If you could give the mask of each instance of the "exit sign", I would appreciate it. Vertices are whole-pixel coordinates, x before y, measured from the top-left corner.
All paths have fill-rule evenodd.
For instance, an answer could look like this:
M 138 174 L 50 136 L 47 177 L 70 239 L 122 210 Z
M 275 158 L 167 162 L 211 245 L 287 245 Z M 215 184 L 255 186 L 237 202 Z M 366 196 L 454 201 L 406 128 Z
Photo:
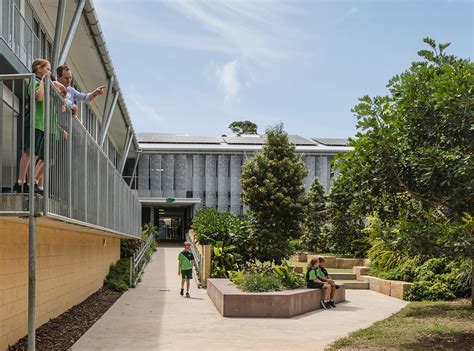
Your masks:
M 167 198 L 166 199 L 166 203 L 173 203 L 177 200 L 175 198 L 169 197 Z

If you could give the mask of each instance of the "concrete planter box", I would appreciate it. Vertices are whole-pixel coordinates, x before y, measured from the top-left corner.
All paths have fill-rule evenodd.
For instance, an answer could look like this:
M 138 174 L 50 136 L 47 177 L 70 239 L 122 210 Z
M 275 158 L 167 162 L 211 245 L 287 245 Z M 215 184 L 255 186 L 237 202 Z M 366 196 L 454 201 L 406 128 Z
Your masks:
M 369 289 L 380 293 L 400 299 L 403 299 L 403 294 L 411 289 L 412 283 L 401 281 L 387 280 L 375 277 L 361 275 L 360 278 L 369 283 Z
M 363 266 L 364 264 L 365 259 L 353 258 L 337 258 L 336 261 L 336 267 L 334 268 L 352 268 L 355 266 Z
M 306 253 L 299 253 L 295 255 L 295 258 L 297 262 L 307 262 L 307 258 L 308 254 Z
M 243 292 L 239 289 L 227 279 L 208 279 L 207 284 L 207 292 L 209 296 L 222 316 L 229 317 L 288 318 L 316 310 L 320 308 L 319 304 L 321 296 L 321 289 L 303 289 L 287 290 L 278 292 L 252 293 Z M 337 303 L 345 301 L 345 286 L 340 283 L 341 287 L 336 291 L 335 302 Z
M 356 276 L 356 279 L 359 280 L 361 276 L 365 276 L 368 274 L 369 268 L 370 267 L 360 266 L 354 266 L 353 268 L 353 272 Z

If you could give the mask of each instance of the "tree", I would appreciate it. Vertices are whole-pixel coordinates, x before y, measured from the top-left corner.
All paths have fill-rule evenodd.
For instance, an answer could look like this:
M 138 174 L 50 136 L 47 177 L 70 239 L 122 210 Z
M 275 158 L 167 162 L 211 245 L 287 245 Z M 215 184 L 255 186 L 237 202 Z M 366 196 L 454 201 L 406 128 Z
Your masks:
M 322 232 L 322 242 L 327 243 L 327 247 L 330 252 L 358 257 L 366 257 L 367 251 L 370 247 L 368 235 L 363 232 L 364 225 L 362 217 L 352 210 L 351 206 L 354 197 L 352 183 L 350 178 L 341 174 L 333 183 L 329 191 L 328 200 L 326 207 L 326 213 L 327 221 L 324 226 Z
M 305 250 L 312 252 L 326 252 L 328 248 L 327 242 L 321 237 L 321 230 L 325 222 L 326 216 L 325 203 L 326 201 L 323 187 L 316 176 L 311 186 L 309 192 L 307 195 L 307 204 L 305 210 L 305 216 L 303 230 L 302 243 Z
M 244 134 L 257 134 L 257 128 L 258 128 L 256 124 L 248 120 L 243 120 L 245 121 L 235 121 L 231 123 L 228 127 L 232 132 L 238 136 L 240 136 Z
M 289 241 L 300 236 L 301 232 L 301 224 L 304 218 L 305 196 L 305 189 L 302 181 L 307 172 L 301 157 L 296 154 L 295 145 L 289 142 L 287 133 L 283 130 L 283 126 L 280 124 L 266 130 L 266 137 L 263 147 L 244 163 L 242 168 L 241 183 L 243 191 L 242 196 L 243 202 L 249 206 L 253 222 L 252 239 L 255 244 L 256 258 L 262 261 L 269 261 L 274 260 L 278 263 L 291 254 Z
M 474 122 L 474 66 L 471 61 L 444 53 L 449 44 L 436 44 L 434 40 L 425 37 L 424 41 L 431 49 L 417 52 L 423 61 L 413 62 L 405 72 L 392 78 L 388 84 L 390 95 L 372 98 L 366 95 L 354 109 L 358 119 L 356 139 L 351 142 L 356 150 L 344 157 L 339 170 L 352 180 L 354 198 L 352 207 L 365 214 L 376 213 L 382 223 L 379 227 L 392 228 L 390 235 L 396 235 L 396 240 L 405 237 L 406 246 L 416 242 L 418 252 L 427 256 L 436 251 L 438 255 L 452 257 L 454 252 L 461 257 L 472 257 L 474 253 L 473 226 L 463 226 L 462 223 L 469 223 L 474 206 L 474 163 L 473 159 L 474 139 L 472 126 Z M 381 231 L 379 236 L 387 235 L 388 231 Z M 445 233 L 451 233 L 451 239 L 446 238 Z

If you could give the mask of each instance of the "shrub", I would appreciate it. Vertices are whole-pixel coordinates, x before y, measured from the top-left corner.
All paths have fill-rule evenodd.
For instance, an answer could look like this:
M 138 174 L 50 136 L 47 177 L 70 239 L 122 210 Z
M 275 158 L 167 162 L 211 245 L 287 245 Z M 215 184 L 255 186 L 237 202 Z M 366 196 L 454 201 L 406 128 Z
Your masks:
M 130 262 L 129 258 L 123 258 L 111 265 L 109 272 L 106 277 L 104 281 L 104 286 L 111 290 L 119 292 L 127 291 L 129 287 L 130 271 Z
M 305 284 L 305 280 L 302 276 L 295 272 L 296 271 L 285 262 L 282 265 L 273 267 L 273 270 L 280 280 L 283 286 L 288 289 L 295 289 L 303 287 Z
M 212 254 L 211 269 L 210 276 L 213 278 L 228 278 L 231 271 L 239 270 L 242 259 L 240 255 L 236 246 L 232 245 L 226 245 L 221 241 L 217 241 L 212 247 Z
M 231 227 L 237 219 L 234 215 L 228 212 L 220 212 L 214 208 L 202 208 L 197 211 L 193 219 L 192 228 L 194 229 L 196 241 L 203 245 L 209 245 L 217 241 L 230 241 L 229 234 Z
M 439 280 L 430 281 L 423 280 L 414 283 L 409 291 L 405 294 L 404 298 L 409 301 L 432 300 L 452 300 L 456 297 L 452 290 L 448 284 Z
M 280 291 L 284 289 L 280 280 L 277 276 L 273 275 L 259 274 L 244 274 L 239 281 L 239 286 L 243 291 L 248 292 L 259 292 Z

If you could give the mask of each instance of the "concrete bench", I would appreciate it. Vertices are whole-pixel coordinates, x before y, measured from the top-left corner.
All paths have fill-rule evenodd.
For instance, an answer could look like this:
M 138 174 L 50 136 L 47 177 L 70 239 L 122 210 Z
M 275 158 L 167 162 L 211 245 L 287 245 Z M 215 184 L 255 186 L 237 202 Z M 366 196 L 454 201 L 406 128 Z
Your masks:
M 207 293 L 223 317 L 247 317 L 270 318 L 289 318 L 309 312 L 320 309 L 321 289 L 301 289 L 287 290 L 275 292 L 255 293 L 243 292 L 227 279 L 208 279 L 207 284 Z M 345 301 L 345 287 L 343 283 L 338 283 L 342 286 L 336 290 L 335 303 Z

